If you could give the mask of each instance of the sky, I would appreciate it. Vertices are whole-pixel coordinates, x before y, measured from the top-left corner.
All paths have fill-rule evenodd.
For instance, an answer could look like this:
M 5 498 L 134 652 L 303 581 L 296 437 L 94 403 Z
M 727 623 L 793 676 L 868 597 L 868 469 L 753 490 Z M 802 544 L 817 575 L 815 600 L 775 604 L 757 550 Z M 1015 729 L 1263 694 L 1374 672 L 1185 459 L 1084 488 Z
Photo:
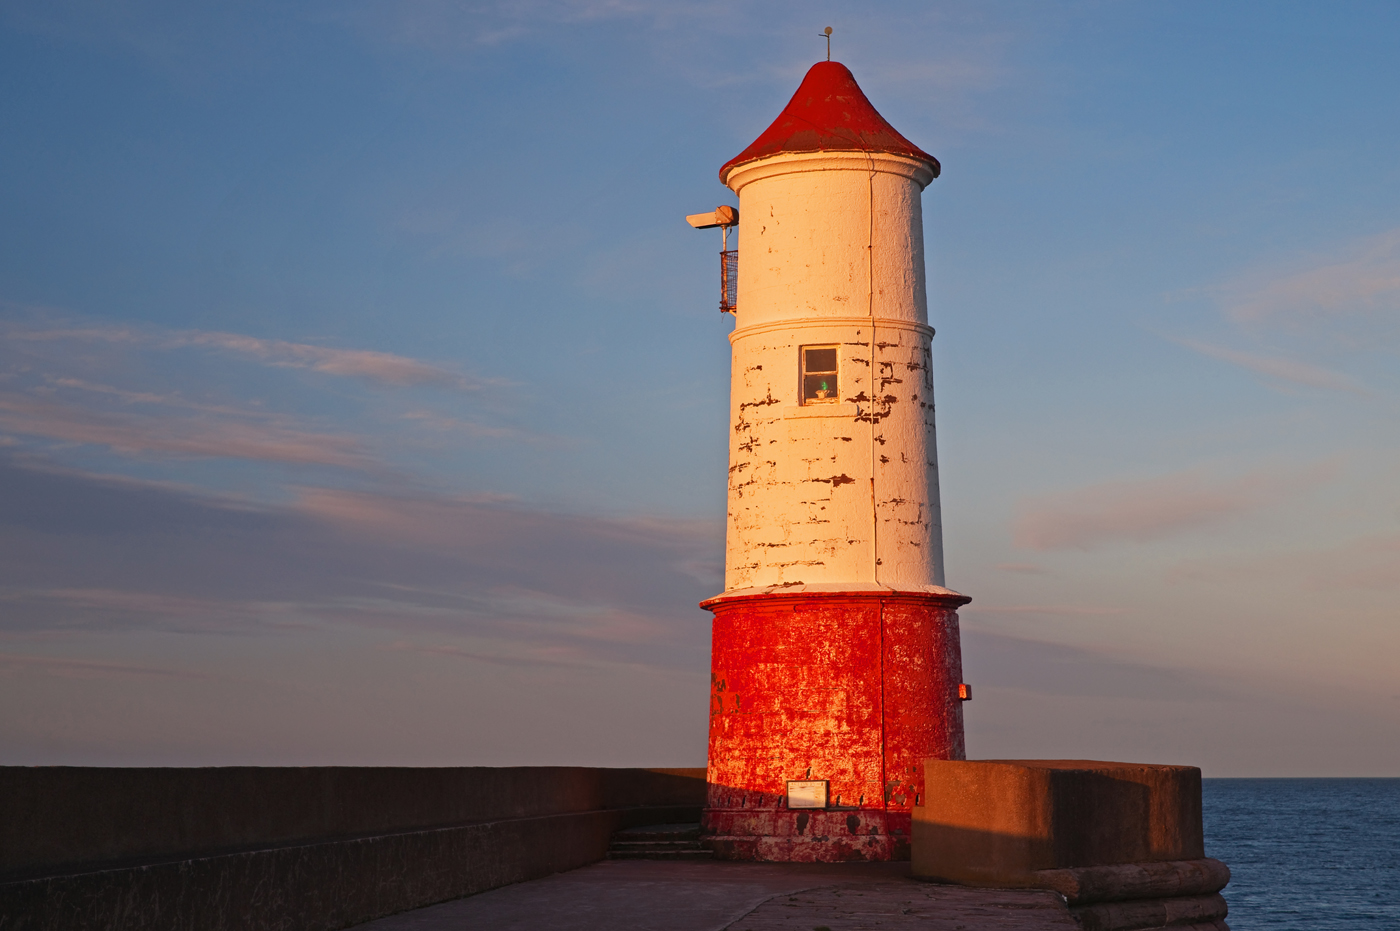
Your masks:
M 717 312 L 716 233 L 692 231 L 682 217 L 736 201 L 715 173 L 775 118 L 826 42 L 893 126 L 943 163 L 924 200 L 948 581 L 974 600 L 962 611 L 968 756 L 1094 758 L 1200 765 L 1207 776 L 1400 776 L 1400 8 L 1393 3 L 847 2 L 363 0 L 227 4 L 16 0 L 0 8 L 0 764 L 112 765 L 704 765 L 710 616 L 695 605 L 722 589 L 730 319 Z

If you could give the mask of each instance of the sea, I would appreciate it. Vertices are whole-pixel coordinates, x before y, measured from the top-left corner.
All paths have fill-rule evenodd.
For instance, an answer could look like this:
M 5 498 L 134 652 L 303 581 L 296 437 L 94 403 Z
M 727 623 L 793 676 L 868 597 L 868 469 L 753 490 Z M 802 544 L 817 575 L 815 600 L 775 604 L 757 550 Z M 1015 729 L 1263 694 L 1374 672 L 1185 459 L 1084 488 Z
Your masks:
M 1206 855 L 1226 862 L 1233 876 L 1224 892 L 1229 908 L 1228 923 L 1233 931 L 1400 931 L 1400 779 L 1324 778 L 1204 779 L 1203 800 Z

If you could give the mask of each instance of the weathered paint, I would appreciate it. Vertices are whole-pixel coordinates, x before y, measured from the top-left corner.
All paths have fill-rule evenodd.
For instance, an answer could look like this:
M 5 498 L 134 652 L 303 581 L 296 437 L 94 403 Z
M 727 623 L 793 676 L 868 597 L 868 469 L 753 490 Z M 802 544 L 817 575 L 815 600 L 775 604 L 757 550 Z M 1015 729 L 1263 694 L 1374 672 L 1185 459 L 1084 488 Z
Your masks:
M 707 809 L 704 818 L 722 856 L 779 860 L 907 859 L 911 809 L 922 802 L 924 758 L 963 759 L 962 705 L 956 697 L 961 670 L 956 607 L 969 600 L 962 595 L 882 592 L 721 597 L 705 604 L 714 611 Z M 829 779 L 829 807 L 823 811 L 790 811 L 784 802 L 787 780 Z
M 732 335 L 731 420 L 725 591 L 768 590 L 795 585 L 868 583 L 908 590 L 936 590 L 943 582 L 941 517 L 938 493 L 933 394 L 927 368 L 932 330 L 920 323 L 867 317 L 786 321 L 737 329 Z M 813 344 L 838 347 L 840 400 L 836 403 L 799 405 L 799 350 Z M 741 258 L 739 316 L 743 324 L 743 262 Z
M 944 587 L 931 362 L 922 234 L 921 191 L 937 175 L 937 163 L 882 121 L 843 66 L 816 65 L 778 121 L 721 175 L 740 198 L 738 301 L 732 343 L 731 419 L 725 592 L 704 605 L 715 612 L 707 827 L 723 856 L 783 860 L 891 859 L 908 857 L 909 813 L 922 791 L 922 759 L 964 757 L 956 606 L 969 600 Z M 803 404 L 799 352 L 811 344 L 838 349 L 837 398 Z M 789 811 L 784 798 L 787 780 L 830 780 L 831 805 L 824 811 Z
M 757 589 L 794 583 L 863 582 L 917 590 L 943 582 L 930 343 L 934 333 L 927 323 L 920 193 L 932 174 L 920 160 L 877 153 L 782 154 L 740 166 L 728 175 L 741 200 L 739 295 L 732 346 L 729 514 L 725 590 Z M 801 405 L 799 347 L 820 344 L 838 346 L 840 403 Z

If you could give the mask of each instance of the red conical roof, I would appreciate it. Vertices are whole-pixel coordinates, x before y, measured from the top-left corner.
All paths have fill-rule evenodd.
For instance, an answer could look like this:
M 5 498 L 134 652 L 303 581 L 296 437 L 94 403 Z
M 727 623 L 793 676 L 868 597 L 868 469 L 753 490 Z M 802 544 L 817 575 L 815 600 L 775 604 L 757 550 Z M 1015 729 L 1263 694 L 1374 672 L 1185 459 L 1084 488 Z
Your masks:
M 840 63 L 827 61 L 813 65 L 790 101 L 774 122 L 745 150 L 722 166 L 718 175 L 723 183 L 729 171 L 741 163 L 781 153 L 832 151 L 854 151 L 881 152 L 911 157 L 927 162 L 937 178 L 941 166 L 936 159 L 907 140 L 878 113 L 859 87 L 850 70 Z

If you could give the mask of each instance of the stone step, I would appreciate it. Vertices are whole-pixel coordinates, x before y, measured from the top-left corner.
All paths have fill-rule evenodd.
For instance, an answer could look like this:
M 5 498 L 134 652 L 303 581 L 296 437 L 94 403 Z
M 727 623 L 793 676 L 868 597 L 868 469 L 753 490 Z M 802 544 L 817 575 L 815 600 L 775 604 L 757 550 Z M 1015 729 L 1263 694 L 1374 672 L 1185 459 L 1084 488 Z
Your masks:
M 700 842 L 699 824 L 665 824 L 631 828 L 617 832 L 613 836 L 608 855 L 608 859 L 710 859 L 714 854 Z
M 696 847 L 695 848 L 671 850 L 665 851 L 630 851 L 610 850 L 607 855 L 607 859 L 618 860 L 635 860 L 639 859 L 658 860 L 690 860 L 713 859 L 713 852 L 707 849 Z
M 615 840 L 637 841 L 652 840 L 688 840 L 699 839 L 699 824 L 676 824 L 674 825 L 662 825 L 632 828 L 616 832 L 613 836 Z
M 610 850 L 625 851 L 643 851 L 652 850 L 662 852 L 670 850 L 703 849 L 697 841 L 632 842 L 624 842 L 614 841 L 610 846 Z

